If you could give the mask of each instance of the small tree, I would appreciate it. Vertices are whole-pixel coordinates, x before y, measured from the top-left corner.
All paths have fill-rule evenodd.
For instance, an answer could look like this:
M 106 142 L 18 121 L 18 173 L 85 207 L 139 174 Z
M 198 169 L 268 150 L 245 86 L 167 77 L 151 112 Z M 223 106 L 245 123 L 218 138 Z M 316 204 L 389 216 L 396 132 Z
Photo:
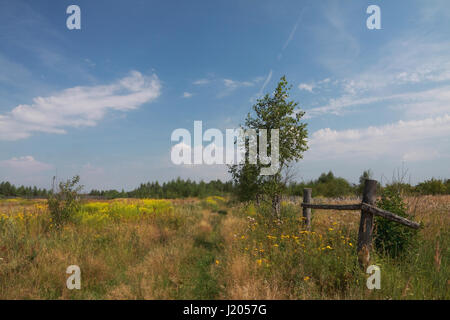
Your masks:
M 367 171 L 366 169 L 363 173 L 359 178 L 359 183 L 357 189 L 358 194 L 361 195 L 363 192 L 365 181 L 365 180 L 374 178 L 373 177 L 373 174 L 371 170 L 369 168 Z
M 305 113 L 295 109 L 298 103 L 294 101 L 289 101 L 289 87 L 284 75 L 280 80 L 275 90 L 272 95 L 266 94 L 263 98 L 259 99 L 253 107 L 254 115 L 248 114 L 243 129 L 254 129 L 257 135 L 260 135 L 261 129 L 267 129 L 267 141 L 268 149 L 267 156 L 270 157 L 273 150 L 271 135 L 271 129 L 279 129 L 279 145 L 278 149 L 279 157 L 279 169 L 274 175 L 262 176 L 260 174 L 263 165 L 258 157 L 257 164 L 249 164 L 247 157 L 244 164 L 240 165 L 231 166 L 230 171 L 237 186 L 243 187 L 246 185 L 252 187 L 251 195 L 262 193 L 268 196 L 272 203 L 273 210 L 273 214 L 279 216 L 280 212 L 281 195 L 285 188 L 282 172 L 291 164 L 303 158 L 303 154 L 307 149 L 307 134 L 306 123 L 302 123 L 301 119 Z
M 322 173 L 319 177 L 317 182 L 320 183 L 327 183 L 332 181 L 336 178 L 331 170 L 326 174 L 327 173 Z
M 415 248 L 415 242 L 417 238 L 417 230 L 412 229 L 401 225 L 395 222 L 379 217 L 375 217 L 375 224 L 374 241 L 375 247 L 379 252 L 386 253 L 392 257 L 398 257 L 404 255 Z M 408 218 L 406 211 L 406 206 L 401 197 L 400 191 L 394 187 L 387 187 L 382 191 L 381 198 L 377 203 L 377 207 L 391 212 L 402 217 Z
M 259 183 L 259 170 L 257 166 L 249 164 L 248 162 L 244 163 L 245 164 L 230 166 L 229 170 L 235 182 L 236 186 L 234 191 L 238 199 L 242 201 L 258 200 L 261 190 Z
M 60 182 L 59 187 L 59 191 L 56 193 L 52 192 L 49 196 L 48 201 L 48 206 L 51 216 L 52 220 L 57 228 L 58 228 L 65 224 L 73 215 L 79 209 L 80 205 L 80 199 L 78 193 L 82 190 L 83 186 L 76 186 L 80 180 L 80 176 L 76 176 L 71 179 L 64 182 Z

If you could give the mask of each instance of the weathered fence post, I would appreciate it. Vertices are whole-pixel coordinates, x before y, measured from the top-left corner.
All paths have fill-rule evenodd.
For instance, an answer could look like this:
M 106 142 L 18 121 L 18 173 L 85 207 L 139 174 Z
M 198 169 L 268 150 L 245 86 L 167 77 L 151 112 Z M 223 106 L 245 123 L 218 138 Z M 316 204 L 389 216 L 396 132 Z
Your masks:
M 303 207 L 303 216 L 305 220 L 305 222 L 304 222 L 307 229 L 310 230 L 311 228 L 311 208 L 307 208 Z M 303 191 L 303 203 L 309 204 L 311 203 L 312 189 L 310 188 L 305 188 Z
M 372 248 L 372 237 L 373 231 L 374 217 L 373 213 L 368 211 L 363 208 L 361 211 L 361 216 L 359 229 L 357 249 L 358 253 L 358 259 L 361 266 L 366 267 L 368 266 L 370 259 L 370 252 Z M 372 180 L 366 179 L 365 182 L 362 202 L 367 204 L 374 205 L 376 200 L 377 180 Z

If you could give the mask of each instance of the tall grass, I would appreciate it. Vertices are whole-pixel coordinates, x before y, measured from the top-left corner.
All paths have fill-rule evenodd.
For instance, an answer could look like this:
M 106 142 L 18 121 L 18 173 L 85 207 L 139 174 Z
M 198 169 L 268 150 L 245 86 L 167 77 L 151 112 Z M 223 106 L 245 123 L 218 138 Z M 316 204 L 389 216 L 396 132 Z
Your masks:
M 312 231 L 303 230 L 299 204 L 282 202 L 282 220 L 272 219 L 270 209 L 252 204 L 233 204 L 220 197 L 181 200 L 123 199 L 82 203 L 70 221 L 57 230 L 45 203 L 31 200 L 0 200 L 0 299 L 449 299 L 450 196 L 427 196 L 405 199 L 408 213 L 424 225 L 419 234 L 420 240 L 414 254 L 395 258 L 375 252 L 372 263 L 381 267 L 381 290 L 368 290 L 366 284 L 367 274 L 359 266 L 355 252 L 359 214 L 355 212 L 313 211 Z M 81 267 L 81 290 L 66 289 L 66 267 L 74 264 Z
M 420 240 L 414 253 L 400 258 L 393 258 L 389 255 L 375 253 L 371 263 L 381 267 L 381 290 L 368 290 L 366 286 L 367 275 L 357 262 L 356 245 L 359 214 L 354 212 L 334 212 L 318 210 L 313 213 L 313 228 L 311 232 L 302 229 L 302 219 L 298 211 L 287 203 L 283 209 L 285 218 L 281 221 L 268 219 L 264 212 L 271 209 L 261 208 L 257 215 L 248 215 L 250 206 L 240 208 L 235 216 L 240 216 L 239 223 L 234 220 L 234 236 L 229 239 L 231 248 L 229 252 L 234 256 L 228 267 L 229 270 L 241 269 L 254 270 L 245 290 L 236 282 L 231 290 L 233 297 L 242 299 L 249 298 L 248 291 L 257 291 L 254 297 L 267 297 L 267 292 L 271 292 L 270 298 L 296 299 L 449 299 L 449 270 L 450 216 L 448 208 L 450 196 L 433 197 L 431 211 L 423 206 L 414 218 L 424 222 L 424 227 L 420 232 Z

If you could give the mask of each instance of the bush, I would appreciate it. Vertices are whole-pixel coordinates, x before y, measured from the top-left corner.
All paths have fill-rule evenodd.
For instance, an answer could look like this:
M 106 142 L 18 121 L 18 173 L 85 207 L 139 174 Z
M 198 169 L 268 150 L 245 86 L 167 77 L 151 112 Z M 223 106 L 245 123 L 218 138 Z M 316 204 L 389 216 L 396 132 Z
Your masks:
M 317 195 L 321 195 L 328 198 L 333 198 L 340 197 L 352 194 L 354 190 L 350 184 L 346 180 L 342 178 L 337 178 L 335 176 L 332 180 L 318 183 L 316 187 L 313 187 L 313 196 Z
M 357 187 L 351 184 L 343 178 L 337 177 L 331 171 L 327 173 L 322 173 L 317 180 L 312 180 L 308 182 L 303 182 L 299 183 L 295 182 L 291 182 L 287 187 L 287 194 L 295 196 L 302 196 L 304 188 L 312 188 L 312 197 L 316 197 L 321 196 L 331 198 L 341 197 L 355 195 L 357 192 Z
M 59 192 L 55 194 L 51 193 L 48 199 L 48 206 L 52 221 L 57 229 L 60 227 L 73 217 L 76 212 L 80 209 L 80 199 L 78 194 L 81 190 L 82 186 L 75 187 L 79 183 L 80 177 L 76 175 L 72 180 L 68 180 L 64 183 L 61 182 L 59 185 Z
M 385 253 L 394 258 L 405 255 L 414 249 L 417 239 L 417 230 L 412 229 L 381 217 L 375 217 L 375 223 L 374 242 L 376 250 L 381 253 Z M 377 206 L 380 208 L 391 212 L 402 217 L 409 218 L 409 217 L 406 213 L 406 206 L 400 195 L 400 191 L 394 188 L 387 187 L 382 192 L 381 199 L 377 202 Z
M 450 190 L 447 190 L 449 184 L 449 180 L 448 179 L 445 183 L 443 182 L 445 181 L 432 178 L 432 179 L 424 181 L 416 186 L 416 189 L 420 194 L 425 195 L 432 195 L 445 194 L 450 192 Z

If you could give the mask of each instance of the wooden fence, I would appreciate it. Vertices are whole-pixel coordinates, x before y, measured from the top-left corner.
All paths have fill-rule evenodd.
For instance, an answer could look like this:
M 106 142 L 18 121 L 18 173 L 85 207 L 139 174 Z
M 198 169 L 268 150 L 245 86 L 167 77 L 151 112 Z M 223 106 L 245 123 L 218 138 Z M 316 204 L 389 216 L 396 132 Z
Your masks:
M 370 252 L 372 249 L 372 245 L 374 218 L 375 215 L 382 217 L 411 228 L 417 229 L 421 226 L 418 223 L 410 221 L 391 212 L 380 209 L 375 206 L 376 196 L 377 180 L 365 180 L 362 202 L 357 204 L 346 204 L 342 205 L 330 204 L 313 204 L 311 200 L 312 190 L 311 188 L 305 188 L 303 194 L 303 201 L 302 205 L 303 209 L 303 215 L 307 229 L 311 230 L 311 209 L 340 210 L 361 210 L 361 216 L 359 228 L 357 248 L 358 258 L 361 265 L 366 266 L 368 265 L 370 258 Z

